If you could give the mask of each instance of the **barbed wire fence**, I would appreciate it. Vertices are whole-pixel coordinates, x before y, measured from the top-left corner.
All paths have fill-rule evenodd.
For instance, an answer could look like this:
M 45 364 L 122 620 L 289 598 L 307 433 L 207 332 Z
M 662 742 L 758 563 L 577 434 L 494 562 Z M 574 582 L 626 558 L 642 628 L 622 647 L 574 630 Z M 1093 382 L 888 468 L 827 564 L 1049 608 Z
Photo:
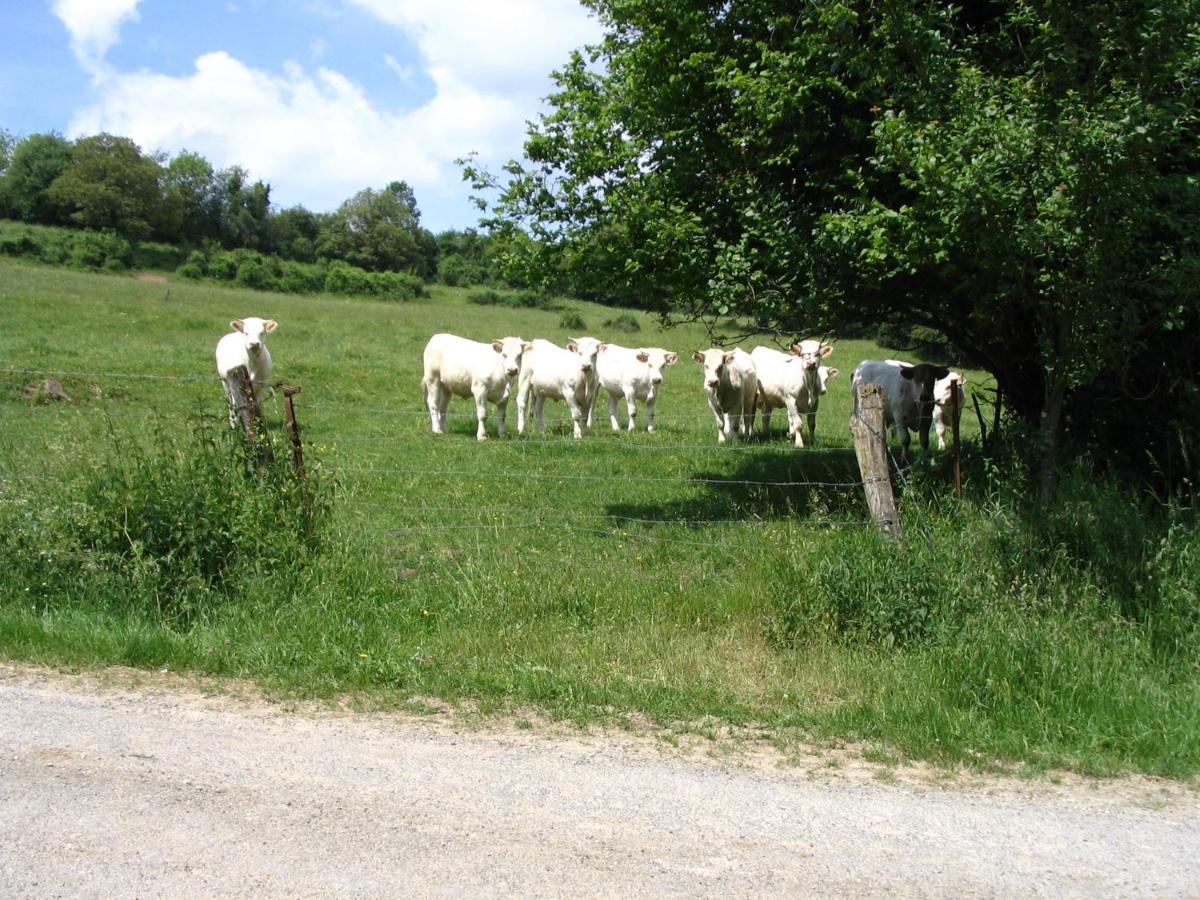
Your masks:
M 681 442 L 658 432 L 653 443 L 625 440 L 627 431 L 611 432 L 606 408 L 596 409 L 591 438 L 580 441 L 569 437 L 569 417 L 547 417 L 547 430 L 517 436 L 510 407 L 509 431 L 502 443 L 511 457 L 529 456 L 549 445 L 578 448 L 576 461 L 538 457 L 539 469 L 374 465 L 352 453 L 335 456 L 332 469 L 361 488 L 369 479 L 389 479 L 403 495 L 393 504 L 357 499 L 351 505 L 349 520 L 396 537 L 474 532 L 500 535 L 510 531 L 549 530 L 679 545 L 713 546 L 715 535 L 729 532 L 728 526 L 766 532 L 783 528 L 822 529 L 878 527 L 895 538 L 900 534 L 894 499 L 880 506 L 875 497 L 892 497 L 891 472 L 905 473 L 887 445 L 881 413 L 876 417 L 860 402 L 851 416 L 861 477 L 836 480 L 799 477 L 787 465 L 787 478 L 708 477 L 694 471 L 701 462 L 746 458 L 775 461 L 809 461 L 824 454 L 847 455 L 846 447 L 795 448 L 789 443 L 742 441 L 731 446 L 697 442 L 691 433 Z M 666 505 L 652 515 L 570 510 L 529 502 L 503 506 L 467 502 L 437 506 L 438 486 L 466 479 L 510 485 L 534 485 L 542 494 L 549 485 L 669 486 L 674 492 L 685 486 L 710 492 L 709 507 L 720 507 L 718 492 L 731 490 L 773 497 L 764 515 L 751 501 L 714 515 L 672 513 Z M 404 423 L 404 433 L 381 427 L 320 436 L 331 447 L 380 447 L 393 459 L 405 456 L 400 450 L 456 439 L 475 441 L 469 434 L 433 435 L 423 428 L 429 417 L 426 409 L 367 406 L 347 401 L 356 413 Z M 0 377 L 30 379 L 68 378 L 104 382 L 137 381 L 222 384 L 218 375 L 160 374 L 14 367 L 0 370 Z M 594 453 L 616 455 L 621 465 L 641 454 L 676 455 L 691 472 L 675 475 L 647 475 L 625 469 L 608 474 L 582 472 L 580 460 L 594 460 Z M 871 516 L 782 514 L 779 510 L 792 510 L 796 498 L 813 495 L 845 497 L 863 491 Z M 656 423 L 684 428 L 700 423 L 713 424 L 711 412 L 656 414 Z M 348 404 L 319 401 L 305 404 L 303 414 L 345 414 Z M 469 407 L 448 412 L 448 419 L 474 425 L 477 413 Z M 274 419 L 282 420 L 281 391 L 270 394 Z M 862 444 L 876 461 L 865 467 Z M 703 496 L 687 508 L 704 508 Z M 856 503 L 848 501 L 837 504 L 843 509 Z M 548 471 L 544 465 L 562 464 Z

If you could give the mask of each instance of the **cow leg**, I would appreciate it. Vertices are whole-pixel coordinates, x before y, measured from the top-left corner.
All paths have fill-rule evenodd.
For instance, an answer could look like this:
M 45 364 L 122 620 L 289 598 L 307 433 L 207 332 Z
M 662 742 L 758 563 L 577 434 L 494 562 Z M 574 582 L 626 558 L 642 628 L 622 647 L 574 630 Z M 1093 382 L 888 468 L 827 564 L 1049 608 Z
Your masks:
M 809 442 L 815 444 L 815 436 L 816 414 L 815 412 L 809 412 L 807 415 L 808 426 L 809 430 Z
M 472 392 L 475 400 L 477 420 L 477 441 L 483 441 L 487 440 L 485 424 L 487 411 L 486 405 L 487 401 L 487 389 L 485 385 L 481 385 L 474 386 Z
M 426 398 L 427 408 L 429 412 L 432 432 L 436 434 L 443 432 L 440 411 L 440 385 L 435 379 L 425 383 Z
M 573 438 L 577 439 L 581 439 L 583 435 L 582 425 L 585 417 L 583 410 L 574 396 L 568 392 L 565 398 L 567 404 L 571 415 L 573 427 Z
M 945 432 L 946 428 L 941 414 L 935 414 L 934 422 L 937 440 L 937 447 L 939 451 L 945 450 Z
M 804 443 L 803 438 L 801 416 L 798 410 L 796 400 L 794 396 L 787 396 L 785 402 L 789 424 L 789 432 L 794 440 L 794 446 L 798 448 L 804 448 Z
M 505 397 L 496 403 L 497 419 L 497 437 L 504 437 L 506 429 L 506 418 L 508 402 L 507 391 Z
M 636 395 L 632 389 L 625 392 L 625 398 L 628 416 L 628 431 L 631 432 L 635 431 L 637 410 Z
M 620 431 L 620 426 L 618 416 L 618 406 L 616 396 L 609 392 L 607 400 L 611 430 L 615 432 Z
M 647 429 L 648 433 L 654 433 L 656 429 L 655 420 L 656 394 L 649 397 L 647 401 Z
M 518 434 L 524 435 L 529 413 L 529 384 L 521 384 L 518 386 L 517 405 L 517 428 Z
M 533 402 L 536 427 L 539 432 L 544 431 L 544 409 L 545 395 L 539 392 L 535 394 Z

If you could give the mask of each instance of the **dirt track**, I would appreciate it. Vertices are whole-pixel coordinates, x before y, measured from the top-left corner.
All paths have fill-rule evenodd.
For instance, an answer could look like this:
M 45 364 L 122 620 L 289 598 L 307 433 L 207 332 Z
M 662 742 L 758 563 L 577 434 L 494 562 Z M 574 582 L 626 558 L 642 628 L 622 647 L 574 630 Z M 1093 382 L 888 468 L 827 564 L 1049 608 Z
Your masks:
M 881 771 L 846 758 L 832 771 L 821 754 L 783 768 L 760 755 L 714 761 L 696 753 L 682 757 L 649 740 L 612 735 L 533 734 L 510 727 L 462 732 L 451 720 L 287 710 L 261 700 L 212 696 L 172 678 L 165 687 L 142 675 L 72 676 L 0 664 L 0 896 L 379 896 L 418 895 L 625 896 L 629 895 L 1200 896 L 1200 797 L 1193 788 L 1141 779 L 1091 783 L 1072 778 L 1061 784 L 933 777 L 919 770 Z

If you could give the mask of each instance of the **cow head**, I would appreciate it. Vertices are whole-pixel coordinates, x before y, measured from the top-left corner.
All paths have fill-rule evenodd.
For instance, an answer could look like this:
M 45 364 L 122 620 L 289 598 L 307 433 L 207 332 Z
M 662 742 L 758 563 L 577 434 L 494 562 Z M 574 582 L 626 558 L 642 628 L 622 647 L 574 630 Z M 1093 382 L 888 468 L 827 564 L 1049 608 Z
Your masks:
M 263 335 L 274 331 L 277 327 L 277 322 L 273 320 L 266 320 L 256 317 L 247 317 L 243 319 L 232 320 L 230 324 L 235 331 L 241 332 L 244 336 L 247 350 L 253 353 L 259 353 L 263 345 Z
M 840 373 L 838 368 L 832 367 L 818 366 L 819 388 L 819 394 L 823 395 L 827 393 L 827 389 L 828 381 Z
M 933 400 L 939 407 L 949 406 L 953 391 L 958 393 L 958 399 L 962 398 L 962 389 L 966 382 L 965 376 L 960 373 L 951 372 L 946 377 L 940 378 L 934 383 Z
M 532 346 L 518 337 L 507 337 L 492 341 L 492 349 L 501 356 L 506 377 L 515 377 L 519 371 L 523 352 Z
M 677 360 L 677 354 L 658 348 L 640 348 L 636 354 L 637 360 L 647 365 L 649 381 L 652 387 L 656 387 L 663 382 L 663 371 L 665 367 L 674 364 Z
M 901 377 L 912 382 L 917 392 L 918 403 L 924 408 L 931 407 L 934 401 L 934 385 L 940 379 L 948 378 L 950 373 L 948 368 L 927 363 L 920 363 L 902 367 L 900 371 Z
M 704 367 L 704 383 L 706 387 L 714 390 L 719 386 L 721 377 L 724 367 L 734 361 L 734 351 L 727 352 L 714 347 L 703 351 L 697 351 L 693 353 L 693 359 Z
M 790 351 L 792 355 L 799 358 L 806 369 L 817 369 L 822 359 L 830 355 L 833 351 L 832 345 L 815 340 L 805 340 L 791 345 Z
M 591 337 L 582 337 L 568 341 L 567 349 L 579 356 L 581 360 L 581 370 L 585 373 L 590 373 L 595 370 L 598 354 L 608 347 L 606 343 Z

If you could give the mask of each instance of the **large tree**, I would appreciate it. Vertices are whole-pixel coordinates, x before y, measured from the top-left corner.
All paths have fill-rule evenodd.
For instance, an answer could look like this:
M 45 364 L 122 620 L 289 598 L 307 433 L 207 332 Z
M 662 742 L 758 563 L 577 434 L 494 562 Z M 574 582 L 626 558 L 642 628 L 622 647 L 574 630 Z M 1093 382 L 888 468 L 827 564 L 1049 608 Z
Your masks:
M 70 161 L 45 191 L 51 200 L 69 210 L 71 220 L 85 227 L 99 229 L 112 229 L 129 237 L 146 238 L 153 232 L 155 220 L 161 210 L 159 181 L 162 171 L 157 161 L 142 154 L 139 147 L 130 139 L 103 133 L 78 139 L 72 146 Z
M 0 215 L 40 224 L 56 224 L 67 221 L 65 209 L 48 196 L 47 191 L 50 185 L 67 166 L 71 158 L 71 143 L 60 135 L 52 133 L 30 135 L 18 141 L 12 149 L 0 183 Z
M 396 181 L 379 191 L 367 187 L 344 202 L 326 222 L 319 249 L 321 256 L 342 260 L 370 271 L 409 271 L 423 276 L 429 274 L 428 250 L 419 225 L 420 213 L 412 190 L 404 181 Z
M 524 162 L 511 164 L 503 181 L 468 165 L 478 185 L 500 187 L 492 225 L 526 230 L 536 238 L 517 262 L 526 274 L 615 293 L 691 316 L 740 314 L 765 329 L 813 335 L 882 322 L 933 327 L 995 375 L 1011 409 L 1043 430 L 1049 471 L 1062 427 L 1102 432 L 1104 410 L 1141 413 L 1195 403 L 1196 354 L 1182 351 L 1200 335 L 1200 153 L 1196 122 L 1200 89 L 1200 0 L 1137 4 L 1050 0 L 964 4 L 756 0 L 587 0 L 606 27 L 605 38 L 587 57 L 577 53 L 558 74 L 550 112 L 531 127 Z M 1167 453 L 1168 430 L 1161 431 L 1152 452 Z

